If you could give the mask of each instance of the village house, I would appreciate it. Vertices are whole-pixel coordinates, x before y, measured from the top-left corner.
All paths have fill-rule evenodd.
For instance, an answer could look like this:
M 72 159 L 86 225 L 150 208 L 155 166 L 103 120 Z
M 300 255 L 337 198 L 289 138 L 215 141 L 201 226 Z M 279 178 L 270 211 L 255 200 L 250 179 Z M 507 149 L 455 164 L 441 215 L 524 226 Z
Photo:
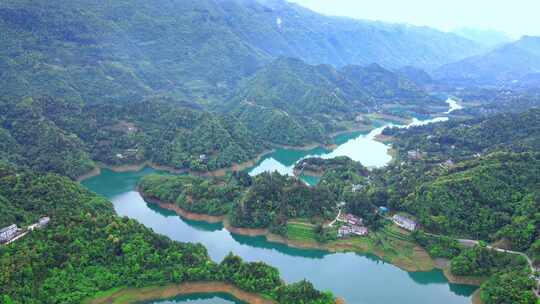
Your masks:
M 46 216 L 41 218 L 40 218 L 38 222 L 33 224 L 29 226 L 28 225 L 28 230 L 33 231 L 33 230 L 45 227 L 49 223 L 50 219 L 50 218 Z
M 417 227 L 417 223 L 414 221 L 408 218 L 395 214 L 392 218 L 393 222 L 398 226 L 404 229 L 411 231 L 415 231 Z
M 363 220 L 351 214 L 342 214 L 336 219 L 341 222 L 345 224 L 339 228 L 337 233 L 339 238 L 341 238 L 352 235 L 363 236 L 368 235 L 368 228 L 363 226 Z
M 358 184 L 352 184 L 352 188 L 351 186 L 352 192 L 356 192 L 362 190 L 363 186 L 364 185 Z
M 38 222 L 38 223 L 40 227 L 44 227 L 50 222 L 50 218 L 46 216 L 41 218 L 40 218 Z
M 347 213 L 348 214 L 341 214 L 338 218 L 337 220 L 351 225 L 362 225 L 363 221 L 362 219 L 355 216 L 351 214 Z
M 350 227 L 348 226 L 340 226 L 338 230 L 338 238 L 342 238 L 348 236 L 352 234 L 352 231 Z
M 18 228 L 16 224 L 13 224 L 9 226 L 1 229 L 0 232 L 0 243 L 6 243 L 10 241 L 20 234 L 22 230 Z
M 346 237 L 351 235 L 364 236 L 368 234 L 368 228 L 363 226 L 348 226 L 344 225 L 346 226 L 341 226 L 338 230 L 338 237 L 341 238 Z
M 368 228 L 363 226 L 352 226 L 352 233 L 359 236 L 363 236 L 368 234 Z

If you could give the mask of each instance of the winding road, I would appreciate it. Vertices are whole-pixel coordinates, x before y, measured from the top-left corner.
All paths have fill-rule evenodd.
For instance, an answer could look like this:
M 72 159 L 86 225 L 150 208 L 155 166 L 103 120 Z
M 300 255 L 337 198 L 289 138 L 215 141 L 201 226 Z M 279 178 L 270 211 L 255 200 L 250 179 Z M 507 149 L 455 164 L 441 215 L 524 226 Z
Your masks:
M 537 270 L 534 266 L 532 259 L 527 255 L 525 253 L 516 251 L 508 250 L 488 245 L 487 244 L 486 248 L 500 252 L 504 253 L 511 254 L 519 255 L 525 258 L 530 268 L 533 278 L 536 280 L 537 284 L 536 288 L 533 288 L 533 292 L 534 292 L 537 298 L 540 298 L 540 277 L 533 276 Z M 473 247 L 480 244 L 480 240 L 462 239 L 456 239 L 460 244 L 466 247 Z M 443 235 L 439 235 L 425 232 L 426 235 L 437 237 L 441 237 Z

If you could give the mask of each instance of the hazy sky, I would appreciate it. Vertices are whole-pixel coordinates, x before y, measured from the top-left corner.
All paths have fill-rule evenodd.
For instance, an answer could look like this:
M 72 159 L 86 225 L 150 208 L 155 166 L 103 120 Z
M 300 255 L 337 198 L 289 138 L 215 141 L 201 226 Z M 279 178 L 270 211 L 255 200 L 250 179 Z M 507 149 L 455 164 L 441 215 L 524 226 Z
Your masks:
M 482 29 L 491 29 L 503 31 L 517 38 L 522 35 L 540 35 L 540 0 L 288 0 L 300 4 L 311 9 L 328 15 L 345 16 L 363 19 L 431 26 L 443 30 L 450 30 L 460 27 L 472 27 Z

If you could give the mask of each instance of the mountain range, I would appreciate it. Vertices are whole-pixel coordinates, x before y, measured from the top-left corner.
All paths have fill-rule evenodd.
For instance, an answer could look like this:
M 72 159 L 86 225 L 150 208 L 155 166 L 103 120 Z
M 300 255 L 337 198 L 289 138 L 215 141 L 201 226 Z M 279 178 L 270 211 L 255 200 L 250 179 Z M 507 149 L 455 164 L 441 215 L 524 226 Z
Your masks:
M 504 84 L 513 83 L 519 86 L 521 79 L 526 82 L 535 80 L 534 74 L 540 73 L 540 37 L 528 36 L 524 36 L 520 40 L 505 44 L 491 51 L 481 55 L 474 56 L 452 63 L 444 65 L 435 70 L 433 74 L 441 82 L 473 85 L 498 84 Z
M 0 3 L 0 25 L 2 48 L 0 52 L 0 95 L 19 98 L 26 96 L 48 95 L 86 103 L 127 103 L 139 101 L 152 96 L 168 95 L 177 99 L 194 100 L 205 103 L 227 99 L 238 83 L 278 57 L 295 57 L 312 64 L 329 64 L 339 67 L 350 64 L 363 65 L 377 63 L 388 68 L 398 68 L 407 64 L 429 69 L 481 53 L 484 46 L 462 37 L 428 28 L 324 16 L 297 5 L 280 0 L 265 1 L 245 0 L 143 0 L 106 2 L 95 0 L 75 0 L 67 2 L 58 0 L 7 0 Z

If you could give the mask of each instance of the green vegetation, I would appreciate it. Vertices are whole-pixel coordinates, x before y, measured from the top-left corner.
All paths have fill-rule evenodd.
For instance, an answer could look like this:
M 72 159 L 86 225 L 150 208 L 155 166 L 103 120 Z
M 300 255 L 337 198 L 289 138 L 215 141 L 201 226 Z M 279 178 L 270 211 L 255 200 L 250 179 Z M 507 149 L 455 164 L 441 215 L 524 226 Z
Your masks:
M 540 151 L 540 109 L 533 109 L 520 113 L 501 114 L 494 116 L 469 120 L 451 120 L 446 122 L 407 129 L 392 128 L 383 130 L 383 134 L 396 138 L 392 145 L 398 152 L 398 160 L 404 160 L 408 158 L 407 152 L 417 150 L 422 153 L 421 159 L 426 162 L 441 162 L 450 159 L 456 161 L 474 158 L 476 156 L 500 150 L 519 152 L 530 151 Z M 519 107 L 515 103 L 513 107 Z
M 228 215 L 233 226 L 244 228 L 267 228 L 274 233 L 287 236 L 287 220 L 298 218 L 310 218 L 329 219 L 334 217 L 336 213 L 336 204 L 333 194 L 325 187 L 309 187 L 294 178 L 274 173 L 264 173 L 252 178 L 244 172 L 235 172 L 224 177 L 209 177 L 149 175 L 140 180 L 139 189 L 146 197 L 157 199 L 164 202 L 174 203 L 184 209 L 198 213 L 217 215 Z
M 480 246 L 475 246 L 475 247 L 464 250 L 459 255 L 452 259 L 451 264 L 451 270 L 453 274 L 464 276 L 488 276 L 503 271 L 509 271 L 513 270 L 527 273 L 530 272 L 529 266 L 526 260 L 523 256 L 512 254 L 508 254 L 500 252 Z
M 457 256 L 462 252 L 462 248 L 457 240 L 446 236 L 433 236 L 425 234 L 423 231 L 415 231 L 412 235 L 417 243 L 424 247 L 432 257 L 437 258 L 445 258 L 450 259 Z
M 358 122 L 367 123 L 360 119 L 360 115 L 376 110 L 384 104 L 391 103 L 409 106 L 412 112 L 421 113 L 436 112 L 431 108 L 444 105 L 442 100 L 431 96 L 411 82 L 377 65 L 365 67 L 355 66 L 348 66 L 340 70 L 324 65 L 309 65 L 298 59 L 280 58 L 267 65 L 241 84 L 233 99 L 219 107 L 230 113 L 244 123 L 260 138 L 277 144 L 296 145 L 308 142 L 321 142 L 328 141 L 328 133 L 343 131 L 359 118 Z
M 539 224 L 537 214 L 539 208 L 538 201 L 540 185 L 540 155 L 531 153 L 515 154 L 498 153 L 479 160 L 474 160 L 458 165 L 449 172 L 438 177 L 432 181 L 424 184 L 420 187 L 408 198 L 404 202 L 403 207 L 418 215 L 421 222 L 428 230 L 455 236 L 470 237 L 475 239 L 490 240 L 498 238 L 507 238 L 515 249 L 522 250 L 529 248 L 534 240 L 538 238 Z
M 332 219 L 336 213 L 336 203 L 335 198 L 328 188 L 323 185 L 312 187 L 306 186 L 303 182 L 291 177 L 283 176 L 276 172 L 272 173 L 264 173 L 254 177 L 254 183 L 248 190 L 243 198 L 239 203 L 235 205 L 231 214 L 231 222 L 234 226 L 250 228 L 268 228 L 276 234 L 285 235 L 287 231 L 286 224 L 288 219 L 301 218 L 312 218 L 317 217 L 323 219 Z
M 34 97 L 44 95 L 80 102 L 97 103 L 128 103 L 143 100 L 150 96 L 165 95 L 180 99 L 194 99 L 204 101 L 223 100 L 241 80 L 272 59 L 281 56 L 300 58 L 312 64 L 328 63 L 337 65 L 381 63 L 386 66 L 399 67 L 406 65 L 436 66 L 454 61 L 476 53 L 482 48 L 470 41 L 453 35 L 421 27 L 410 27 L 350 20 L 323 16 L 286 2 L 276 4 L 259 2 L 194 0 L 174 1 L 119 1 L 104 3 L 93 1 L 75 0 L 66 5 L 65 1 L 5 0 L 0 5 L 0 30 L 3 34 L 0 61 L 3 73 L 0 78 L 0 95 L 17 99 L 29 95 Z M 278 15 L 288 24 L 282 29 L 275 24 Z
M 385 129 L 384 134 L 393 137 L 393 146 L 397 152 L 397 160 L 385 168 L 371 171 L 367 180 L 348 201 L 348 209 L 357 214 L 377 206 L 385 206 L 414 215 L 425 230 L 442 235 L 438 236 L 417 232 L 412 235 L 432 256 L 451 259 L 451 271 L 454 275 L 487 278 L 480 294 L 484 303 L 532 303 L 530 271 L 525 259 L 519 255 L 507 254 L 481 247 L 465 249 L 453 238 L 471 238 L 504 245 L 508 248 L 528 254 L 535 264 L 539 264 L 540 198 L 540 159 L 538 142 L 540 110 L 532 109 L 525 112 L 468 120 L 459 120 L 407 129 Z M 517 276 L 515 281 L 508 280 L 512 276 Z
M 493 276 L 485 283 L 482 286 L 480 297 L 483 303 L 488 304 L 501 304 L 505 303 L 528 304 L 534 304 L 538 302 L 532 290 L 535 283 L 526 276 L 517 271 L 509 272 L 497 274 Z
M 251 185 L 252 179 L 247 173 L 241 172 L 235 172 L 224 177 L 206 178 L 189 175 L 174 176 L 154 175 L 145 176 L 141 181 L 138 187 L 145 197 L 152 198 L 156 198 L 164 202 L 173 203 L 188 211 L 197 213 L 213 215 L 223 215 L 228 213 L 234 203 L 239 201 L 245 188 Z
M 308 241 L 318 240 L 320 233 L 320 230 L 318 234 L 317 228 L 323 226 L 321 225 L 317 226 L 309 222 L 303 221 L 294 220 L 287 223 L 287 230 L 286 235 L 288 240 L 297 241 Z M 333 236 L 336 237 L 336 231 L 333 231 Z
M 461 254 L 453 259 L 451 263 L 451 270 L 453 274 L 469 276 L 489 277 L 486 282 L 482 284 L 481 289 L 480 296 L 484 304 L 514 303 L 535 304 L 536 298 L 532 290 L 537 283 L 531 276 L 529 265 L 523 256 L 507 254 L 488 249 L 477 245 L 476 247 L 464 250 Z
M 326 174 L 325 178 L 328 179 L 332 178 L 334 180 L 328 182 L 330 183 L 336 181 L 353 181 L 354 176 L 367 176 L 368 170 L 358 162 L 353 161 L 349 157 L 344 156 L 340 157 L 336 157 L 331 159 L 326 159 L 315 157 L 303 159 L 294 165 L 295 172 L 299 172 L 303 170 L 310 172 L 313 172 L 321 174 Z
M 333 303 L 333 295 L 317 292 L 311 285 L 304 282 L 295 285 L 287 286 L 282 282 L 276 269 L 261 263 L 244 263 L 240 258 L 230 255 L 220 265 L 211 261 L 202 245 L 178 243 L 159 235 L 132 220 L 115 216 L 111 203 L 101 198 L 66 178 L 51 174 L 46 175 L 16 170 L 9 166 L 0 165 L 0 201 L 13 212 L 0 214 L 0 226 L 16 223 L 21 226 L 34 222 L 39 216 L 46 215 L 52 217 L 48 227 L 33 232 L 12 244 L 0 247 L 0 291 L 3 303 L 80 303 L 83 299 L 97 295 L 114 288 L 125 287 L 137 287 L 193 281 L 227 281 L 247 291 L 265 294 L 275 299 L 279 298 L 296 299 L 294 303 Z M 304 298 L 298 290 L 306 291 Z
M 415 100 L 439 102 L 402 77 L 380 67 L 350 67 L 361 72 L 350 76 L 329 66 L 314 66 L 304 63 L 364 64 L 378 62 L 391 66 L 422 62 L 426 65 L 445 63 L 473 52 L 478 46 L 456 36 L 426 29 L 367 23 L 325 17 L 284 2 L 280 4 L 280 16 L 296 24 L 293 28 L 311 30 L 283 31 L 276 27 L 274 4 L 256 2 L 247 4 L 240 0 L 221 2 L 206 0 L 164 1 L 118 1 L 114 3 L 74 0 L 67 5 L 62 1 L 7 0 L 0 3 L 0 30 L 3 34 L 0 55 L 0 91 L 2 110 L 8 109 L 10 113 L 0 113 L 0 142 L 5 143 L 0 155 L 2 159 L 38 170 L 77 177 L 94 167 L 94 161 L 112 165 L 127 165 L 147 161 L 176 169 L 213 170 L 251 159 L 269 143 L 292 145 L 329 141 L 329 133 L 348 128 L 358 115 L 373 110 L 375 93 L 384 91 L 386 100 L 405 104 Z M 430 50 L 405 61 L 395 55 L 397 45 L 409 50 L 400 54 L 409 54 L 417 48 L 400 43 L 390 48 L 385 44 L 374 44 L 366 37 L 366 31 L 384 41 L 409 40 Z M 438 43 L 460 51 L 451 55 L 426 43 L 425 37 L 436 37 Z M 314 30 L 325 38 L 329 33 L 327 26 L 345 35 L 333 35 L 322 40 L 340 43 L 322 43 L 312 36 Z M 207 162 L 198 161 L 201 154 L 209 156 Z M 300 59 L 276 59 L 282 56 L 292 56 Z
M 92 160 L 111 165 L 139 164 L 146 161 L 176 169 L 189 169 L 199 171 L 215 170 L 251 159 L 264 149 L 265 145 L 258 140 L 239 122 L 230 116 L 222 115 L 214 115 L 196 108 L 189 104 L 163 100 L 153 100 L 124 106 L 106 105 L 92 105 L 86 106 L 52 98 L 26 99 L 20 101 L 0 100 L 0 129 L 1 147 L 0 158 L 15 164 L 46 172 L 54 172 L 75 178 L 94 168 Z

